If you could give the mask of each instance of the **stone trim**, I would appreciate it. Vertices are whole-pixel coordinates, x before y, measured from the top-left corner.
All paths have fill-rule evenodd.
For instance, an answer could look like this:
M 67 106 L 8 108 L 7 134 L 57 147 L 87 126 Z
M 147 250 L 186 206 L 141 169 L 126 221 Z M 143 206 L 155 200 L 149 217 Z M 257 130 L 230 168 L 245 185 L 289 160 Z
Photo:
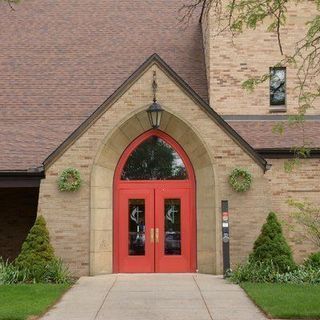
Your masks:
M 104 141 L 94 161 L 90 179 L 90 252 L 90 274 L 94 275 L 106 273 L 112 273 L 115 260 L 113 239 L 114 221 L 114 177 L 119 159 L 130 143 L 143 133 L 148 125 L 148 118 L 144 111 L 140 111 L 129 118 L 123 123 Z M 206 147 L 198 135 L 184 122 L 166 110 L 163 116 L 163 120 L 159 129 L 176 141 L 183 149 L 190 161 L 195 175 L 196 183 L 196 201 L 197 237 L 197 264 L 200 272 L 211 273 L 221 273 L 220 266 L 221 253 L 219 247 L 221 241 L 217 226 L 220 226 L 216 212 L 218 198 L 216 185 L 218 184 L 214 171 L 214 165 Z

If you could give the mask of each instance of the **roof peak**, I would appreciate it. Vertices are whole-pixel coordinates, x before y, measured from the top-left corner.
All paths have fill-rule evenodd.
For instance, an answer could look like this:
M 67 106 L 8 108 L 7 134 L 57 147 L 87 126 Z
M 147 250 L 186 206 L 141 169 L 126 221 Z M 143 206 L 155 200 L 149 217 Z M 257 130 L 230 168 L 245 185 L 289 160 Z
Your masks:
M 217 124 L 230 136 L 237 142 L 239 146 L 251 156 L 263 169 L 265 171 L 267 167 L 267 161 L 260 156 L 229 124 L 208 105 L 206 101 L 201 98 L 199 94 L 194 91 L 157 53 L 153 53 L 125 80 L 123 84 L 119 87 L 74 131 L 69 136 L 65 141 L 61 144 L 44 160 L 43 164 L 45 168 L 49 166 L 77 139 L 109 108 L 122 96 L 141 75 L 153 65 L 155 64 L 170 78 L 197 104 L 207 113 L 212 120 Z

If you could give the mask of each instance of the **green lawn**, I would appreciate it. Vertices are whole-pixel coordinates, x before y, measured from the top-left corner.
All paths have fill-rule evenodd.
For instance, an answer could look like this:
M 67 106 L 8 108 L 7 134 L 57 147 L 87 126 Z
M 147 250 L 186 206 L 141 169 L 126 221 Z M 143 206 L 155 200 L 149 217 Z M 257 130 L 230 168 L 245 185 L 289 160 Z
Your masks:
M 33 316 L 42 314 L 50 306 L 66 291 L 69 286 L 67 285 L 45 284 L 23 284 L 19 285 L 0 285 L 0 320 L 20 320 L 27 319 L 28 316 Z
M 304 285 L 282 284 L 270 284 L 244 283 L 240 284 L 243 288 L 256 304 L 269 315 L 276 318 L 299 318 L 320 319 L 320 285 Z

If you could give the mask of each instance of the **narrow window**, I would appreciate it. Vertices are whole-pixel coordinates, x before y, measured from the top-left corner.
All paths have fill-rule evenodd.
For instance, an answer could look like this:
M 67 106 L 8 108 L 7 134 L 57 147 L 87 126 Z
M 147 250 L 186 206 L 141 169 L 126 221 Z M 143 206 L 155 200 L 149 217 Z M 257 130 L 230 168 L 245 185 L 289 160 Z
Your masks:
M 270 68 L 270 104 L 271 108 L 276 107 L 277 110 L 281 111 L 285 110 L 286 102 L 286 68 L 284 67 L 276 67 L 274 68 Z

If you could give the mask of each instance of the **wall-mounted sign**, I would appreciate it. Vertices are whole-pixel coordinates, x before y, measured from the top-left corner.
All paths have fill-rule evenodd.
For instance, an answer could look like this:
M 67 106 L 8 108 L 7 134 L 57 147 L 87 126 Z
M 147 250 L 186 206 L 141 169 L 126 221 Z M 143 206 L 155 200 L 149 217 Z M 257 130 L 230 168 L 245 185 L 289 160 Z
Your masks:
M 226 200 L 222 200 L 221 202 L 222 216 L 222 239 L 223 259 L 223 269 L 224 275 L 228 269 L 230 269 L 230 245 L 229 224 L 229 216 L 228 201 Z
M 222 212 L 222 220 L 224 221 L 228 221 L 229 219 L 229 212 Z

